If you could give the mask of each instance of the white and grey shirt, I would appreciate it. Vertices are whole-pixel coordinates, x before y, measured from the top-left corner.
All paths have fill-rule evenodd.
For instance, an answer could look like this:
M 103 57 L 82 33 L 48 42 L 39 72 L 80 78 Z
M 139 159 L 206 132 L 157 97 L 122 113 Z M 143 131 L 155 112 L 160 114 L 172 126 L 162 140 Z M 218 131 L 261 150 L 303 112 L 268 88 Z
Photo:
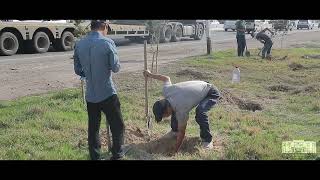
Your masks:
M 189 112 L 203 100 L 207 95 L 212 85 L 206 82 L 202 81 L 190 81 L 182 82 L 175 84 L 171 84 L 171 80 L 164 82 L 163 89 L 163 95 L 169 102 L 176 114 L 176 118 L 179 124 L 186 124 L 187 121 L 189 116 Z

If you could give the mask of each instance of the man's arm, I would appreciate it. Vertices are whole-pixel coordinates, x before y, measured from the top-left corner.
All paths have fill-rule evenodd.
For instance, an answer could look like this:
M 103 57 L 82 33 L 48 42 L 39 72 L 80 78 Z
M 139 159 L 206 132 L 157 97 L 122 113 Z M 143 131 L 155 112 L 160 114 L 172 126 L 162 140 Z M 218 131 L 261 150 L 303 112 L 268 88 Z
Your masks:
M 264 44 L 266 42 L 264 40 L 260 39 L 258 39 L 260 42 Z
M 170 81 L 170 77 L 168 76 L 163 75 L 159 74 L 154 74 L 152 73 L 148 70 L 144 70 L 143 74 L 144 74 L 145 77 L 148 77 L 159 80 L 164 82 L 169 81 Z
M 262 30 L 262 32 L 268 31 L 273 35 L 275 33 L 268 28 L 264 28 L 266 29 Z
M 175 149 L 175 153 L 177 153 L 179 150 L 183 142 L 185 136 L 185 132 L 187 124 L 187 122 L 189 118 L 189 114 L 187 113 L 182 113 L 176 112 L 176 118 L 178 122 L 178 129 L 176 143 Z
M 182 124 L 178 122 L 178 126 L 177 139 L 175 148 L 175 152 L 176 154 L 179 150 L 181 146 L 185 136 L 185 132 L 187 124 L 187 123 Z
M 74 52 L 74 58 L 73 56 L 74 62 L 74 70 L 76 74 L 82 77 L 85 77 L 85 75 L 83 71 L 82 66 L 80 63 L 79 57 L 78 54 L 78 49 L 76 45 Z
M 120 63 L 117 51 L 114 43 L 111 44 L 107 43 L 109 51 L 108 50 L 108 55 L 109 67 L 111 68 L 112 72 L 116 73 L 119 72 L 120 68 Z

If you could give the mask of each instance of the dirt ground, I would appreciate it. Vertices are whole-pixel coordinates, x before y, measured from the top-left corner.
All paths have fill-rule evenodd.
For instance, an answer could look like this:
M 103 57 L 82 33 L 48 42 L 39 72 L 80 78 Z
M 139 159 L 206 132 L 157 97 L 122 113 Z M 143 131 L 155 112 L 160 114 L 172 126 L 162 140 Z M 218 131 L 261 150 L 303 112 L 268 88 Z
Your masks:
M 164 134 L 158 134 L 152 131 L 151 131 L 149 136 L 147 129 L 142 129 L 133 125 L 127 124 L 125 130 L 125 145 L 130 147 L 130 150 L 128 151 L 128 155 L 135 159 L 150 160 L 159 158 L 164 159 L 171 159 L 174 155 L 174 151 L 176 140 L 175 138 L 164 137 Z M 179 152 L 180 153 L 196 154 L 203 153 L 204 150 L 200 148 L 201 143 L 201 139 L 198 137 L 190 137 L 186 136 Z M 215 136 L 213 141 L 214 147 L 213 151 L 217 151 L 223 153 L 224 146 L 225 144 L 222 138 Z M 102 148 L 103 147 L 107 148 L 108 146 L 107 131 L 104 129 L 102 129 L 100 135 Z

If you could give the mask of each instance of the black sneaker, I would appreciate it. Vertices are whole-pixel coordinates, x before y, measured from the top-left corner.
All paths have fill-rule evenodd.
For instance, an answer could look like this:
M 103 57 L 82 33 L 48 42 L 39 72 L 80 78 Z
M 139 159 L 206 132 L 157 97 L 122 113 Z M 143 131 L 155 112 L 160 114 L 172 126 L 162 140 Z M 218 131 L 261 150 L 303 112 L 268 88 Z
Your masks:
M 123 146 L 121 155 L 119 156 L 113 156 L 109 159 L 112 160 L 119 160 L 123 159 L 123 158 L 126 154 L 131 148 L 131 146 L 129 145 L 125 145 L 127 146 Z
M 123 159 L 123 155 L 122 157 L 117 157 L 113 156 L 109 159 L 112 160 L 119 160 Z

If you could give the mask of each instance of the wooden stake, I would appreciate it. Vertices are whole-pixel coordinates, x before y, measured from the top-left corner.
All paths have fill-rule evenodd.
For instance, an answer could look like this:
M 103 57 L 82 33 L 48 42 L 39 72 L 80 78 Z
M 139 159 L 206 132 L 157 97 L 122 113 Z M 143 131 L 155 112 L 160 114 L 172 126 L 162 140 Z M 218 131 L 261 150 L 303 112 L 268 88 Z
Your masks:
M 159 44 L 159 40 L 157 40 L 157 44 L 156 53 L 156 69 L 155 67 L 156 71 L 155 71 L 157 75 L 158 71 L 158 54 L 159 48 L 158 50 Z
M 149 116 L 148 101 L 148 79 L 149 78 L 145 77 L 145 107 L 146 121 L 148 129 L 149 129 Z M 147 70 L 147 42 L 145 39 L 144 44 L 144 69 Z
M 110 130 L 110 126 L 108 122 L 106 122 L 107 129 L 107 133 L 108 145 L 108 152 L 111 152 L 112 146 L 112 142 Z

